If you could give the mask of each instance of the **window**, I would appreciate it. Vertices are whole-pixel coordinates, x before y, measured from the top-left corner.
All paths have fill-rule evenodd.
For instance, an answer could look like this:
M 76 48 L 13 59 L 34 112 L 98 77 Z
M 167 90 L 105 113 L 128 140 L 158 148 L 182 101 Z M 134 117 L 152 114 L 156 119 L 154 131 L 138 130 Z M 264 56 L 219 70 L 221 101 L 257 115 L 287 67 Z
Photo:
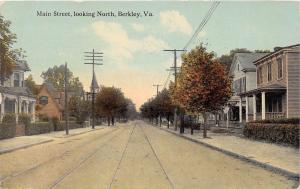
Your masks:
M 267 75 L 268 81 L 271 81 L 272 79 L 272 65 L 270 61 L 267 65 L 267 72 L 268 70 Z
M 14 87 L 20 87 L 20 74 L 18 73 L 14 73 Z
M 39 99 L 39 104 L 45 105 L 48 104 L 48 97 L 46 96 L 41 96 Z
M 278 72 L 278 79 L 281 79 L 283 76 L 283 67 L 282 58 L 278 58 L 277 60 Z
M 263 79 L 262 81 L 262 67 L 258 67 L 257 74 L 257 82 L 258 84 L 262 83 Z
M 239 72 L 239 64 L 237 64 L 237 69 Z

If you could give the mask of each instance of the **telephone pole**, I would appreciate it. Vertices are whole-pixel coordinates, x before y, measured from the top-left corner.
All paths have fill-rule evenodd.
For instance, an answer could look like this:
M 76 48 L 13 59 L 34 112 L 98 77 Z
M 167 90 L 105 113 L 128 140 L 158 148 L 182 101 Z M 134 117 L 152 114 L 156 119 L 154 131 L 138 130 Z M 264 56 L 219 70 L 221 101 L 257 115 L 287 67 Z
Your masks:
M 92 129 L 96 128 L 95 127 L 95 88 L 93 84 L 95 83 L 93 81 L 95 77 L 94 73 L 95 74 L 94 70 L 95 65 L 103 65 L 102 63 L 98 63 L 104 60 L 101 58 L 103 57 L 103 53 L 101 52 L 96 52 L 93 48 L 92 52 L 85 52 L 85 56 L 84 54 L 85 59 L 84 60 L 89 62 L 83 64 L 91 64 L 92 66 L 92 84 L 91 88 L 92 100 Z
M 65 95 L 64 93 L 65 99 L 65 121 L 66 135 L 70 134 L 69 133 L 69 125 L 68 120 L 69 116 L 68 107 L 68 77 L 67 73 L 68 75 L 67 68 L 68 70 L 67 65 L 67 61 L 65 64 L 65 84 L 64 91 Z
M 174 71 L 175 82 L 175 86 L 174 86 L 176 89 L 177 85 L 177 73 L 179 72 L 177 72 L 180 67 L 177 67 L 177 52 L 183 52 L 187 50 L 183 49 L 170 49 L 168 50 L 162 50 L 164 51 L 173 52 L 174 54 L 174 62 L 173 67 L 170 67 L 170 70 L 173 71 Z M 177 116 L 178 110 L 177 106 L 175 106 L 174 115 L 174 123 L 173 123 L 175 131 L 177 131 Z
M 153 84 L 154 88 L 155 86 L 157 90 L 157 94 L 155 95 L 158 95 L 159 91 L 159 87 L 162 85 L 159 84 Z

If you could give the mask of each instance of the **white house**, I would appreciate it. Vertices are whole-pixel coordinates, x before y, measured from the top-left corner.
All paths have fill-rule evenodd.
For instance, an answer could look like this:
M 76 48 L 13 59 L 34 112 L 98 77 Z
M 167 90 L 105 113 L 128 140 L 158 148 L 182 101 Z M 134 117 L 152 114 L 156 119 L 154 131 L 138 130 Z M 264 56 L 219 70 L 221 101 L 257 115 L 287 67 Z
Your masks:
M 35 121 L 35 106 L 36 100 L 35 98 L 28 88 L 24 86 L 24 73 L 31 70 L 29 68 L 26 62 L 17 62 L 13 70 L 13 72 L 9 79 L 6 80 L 2 86 L 0 83 L 0 121 L 2 121 L 4 115 L 8 113 L 14 113 L 16 116 L 17 122 L 18 120 L 18 115 L 22 113 L 30 115 L 32 121 Z
M 231 65 L 230 71 L 230 75 L 233 79 L 232 86 L 233 95 L 230 99 L 228 103 L 228 109 L 227 107 L 228 112 L 227 116 L 230 121 L 235 121 L 239 122 L 248 121 L 248 111 L 254 111 L 252 106 L 245 107 L 248 105 L 253 103 L 246 102 L 250 98 L 245 98 L 240 96 L 240 94 L 256 89 L 256 67 L 253 62 L 259 59 L 268 54 L 269 53 L 236 53 L 234 56 L 233 61 Z

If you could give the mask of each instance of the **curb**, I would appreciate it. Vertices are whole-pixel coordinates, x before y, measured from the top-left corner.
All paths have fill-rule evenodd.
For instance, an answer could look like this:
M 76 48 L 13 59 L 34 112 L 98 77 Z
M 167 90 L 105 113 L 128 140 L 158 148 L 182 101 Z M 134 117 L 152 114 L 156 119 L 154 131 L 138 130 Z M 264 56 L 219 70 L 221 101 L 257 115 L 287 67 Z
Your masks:
M 55 139 L 47 139 L 49 140 L 39 142 L 37 143 L 29 144 L 24 146 L 16 147 L 18 148 L 9 149 L 1 151 L 0 150 L 0 155 L 6 153 L 8 153 L 22 149 L 28 148 L 34 146 L 50 142 L 51 142 Z
M 278 173 L 296 180 L 299 180 L 299 174 L 293 172 L 277 167 L 261 162 L 247 157 L 243 155 L 238 154 L 212 145 L 206 143 L 189 137 L 184 135 L 178 134 L 180 133 L 175 133 L 166 129 L 158 127 L 156 128 L 158 128 L 165 131 L 170 133 L 176 136 L 178 136 L 191 141 L 202 145 L 217 151 L 221 152 L 225 154 L 241 160 L 249 162 L 255 165 L 263 168 L 273 172 Z
M 51 136 L 49 137 L 58 138 L 67 138 L 79 135 L 84 134 L 90 132 L 100 130 L 105 128 L 96 128 L 91 130 L 90 130 L 79 133 L 69 134 L 70 135 L 56 136 Z

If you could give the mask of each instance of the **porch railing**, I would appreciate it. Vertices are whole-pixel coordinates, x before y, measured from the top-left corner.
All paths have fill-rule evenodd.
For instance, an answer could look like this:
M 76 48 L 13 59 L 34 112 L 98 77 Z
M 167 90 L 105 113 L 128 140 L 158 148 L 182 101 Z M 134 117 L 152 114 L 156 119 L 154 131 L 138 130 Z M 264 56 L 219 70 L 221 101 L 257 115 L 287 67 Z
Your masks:
M 266 112 L 266 119 L 282 118 L 285 118 L 285 113 L 283 112 Z

